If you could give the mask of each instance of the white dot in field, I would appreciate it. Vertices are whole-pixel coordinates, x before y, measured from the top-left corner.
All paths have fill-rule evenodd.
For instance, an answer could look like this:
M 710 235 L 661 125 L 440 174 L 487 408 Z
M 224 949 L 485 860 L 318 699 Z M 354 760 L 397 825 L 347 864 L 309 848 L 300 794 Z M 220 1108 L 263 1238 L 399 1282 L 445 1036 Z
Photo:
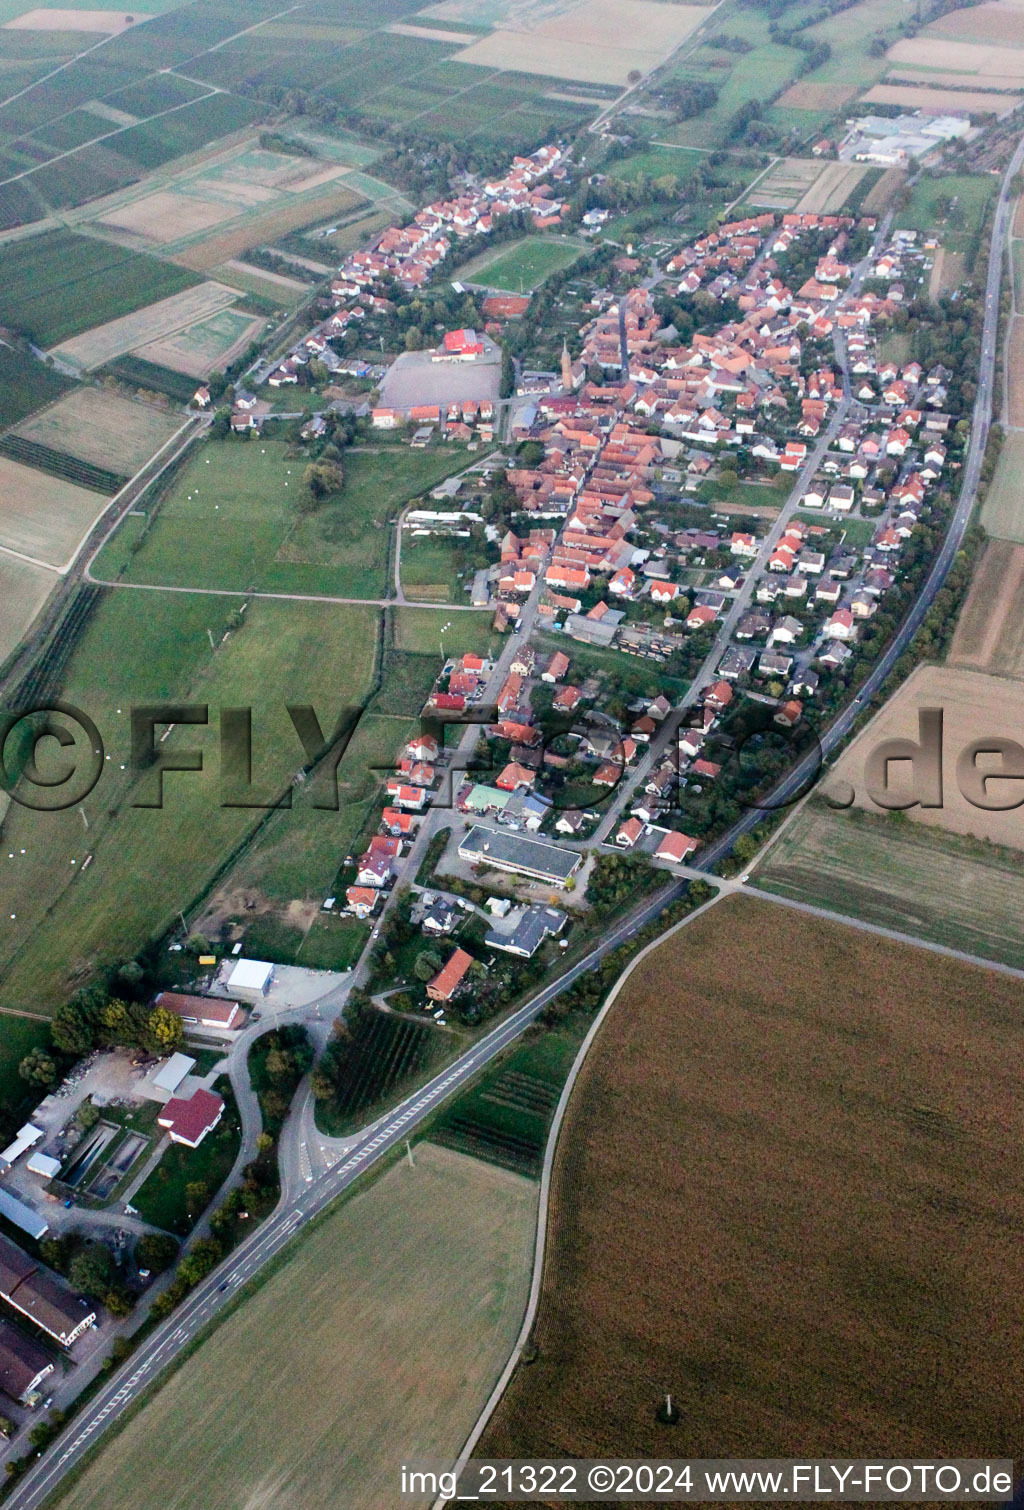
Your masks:
M 11 920 L 15 920 L 16 918 L 16 914 L 12 913 L 10 916 Z

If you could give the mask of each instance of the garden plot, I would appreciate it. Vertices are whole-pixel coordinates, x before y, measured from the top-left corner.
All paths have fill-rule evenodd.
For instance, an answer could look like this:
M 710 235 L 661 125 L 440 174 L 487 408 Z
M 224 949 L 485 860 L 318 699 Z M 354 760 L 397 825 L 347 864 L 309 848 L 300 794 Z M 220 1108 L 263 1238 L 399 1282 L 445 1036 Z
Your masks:
M 137 348 L 135 356 L 196 378 L 207 378 L 214 370 L 223 370 L 244 351 L 263 327 L 264 321 L 227 308 L 201 322 L 162 340 Z
M 196 287 L 157 302 L 132 314 L 108 322 L 60 344 L 55 349 L 56 355 L 86 371 L 92 370 L 115 358 L 185 328 L 230 305 L 238 298 L 238 291 L 214 281 L 206 281 Z
M 145 404 L 98 389 L 83 387 L 16 427 L 14 435 L 122 475 L 131 476 L 165 444 L 180 426 L 181 419 Z
M 106 505 L 95 492 L 20 464 L 0 455 L 0 546 L 30 558 L 34 562 L 63 568 L 69 565 L 78 546 Z
M 788 158 L 775 164 L 748 195 L 748 204 L 775 209 L 795 209 L 798 203 L 803 201 L 824 171 L 825 165 L 818 161 Z
M 832 83 L 821 83 L 799 80 L 790 86 L 777 102 L 780 107 L 788 109 L 802 109 L 812 111 L 835 111 L 847 103 L 856 95 L 856 89 L 849 86 L 838 86 Z

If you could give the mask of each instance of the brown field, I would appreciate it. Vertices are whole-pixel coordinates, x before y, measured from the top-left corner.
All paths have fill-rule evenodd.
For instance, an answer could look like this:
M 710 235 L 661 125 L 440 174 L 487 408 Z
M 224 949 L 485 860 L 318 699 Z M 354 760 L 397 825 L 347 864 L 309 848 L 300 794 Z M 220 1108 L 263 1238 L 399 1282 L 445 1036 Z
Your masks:
M 924 109 L 936 112 L 991 112 L 999 117 L 1015 109 L 1022 99 L 1020 95 L 1002 94 L 968 90 L 947 90 L 896 84 L 878 84 L 861 97 L 860 104 L 878 104 L 897 105 L 911 110 Z
M 845 203 L 867 170 L 863 165 L 838 162 L 829 162 L 819 177 L 799 202 L 796 208 L 801 211 L 827 213 L 839 210 Z
M 832 83 L 814 83 L 809 81 L 799 80 L 791 85 L 779 99 L 778 103 L 779 107 L 794 109 L 823 110 L 838 109 L 856 95 L 856 88 L 849 86 L 843 86 Z
M 882 742 L 894 738 L 918 740 L 918 711 L 929 707 L 944 711 L 943 753 L 945 765 L 942 808 L 910 807 L 907 820 L 1015 848 L 1024 842 L 1024 820 L 1020 810 L 984 811 L 968 802 L 959 789 L 956 774 L 956 756 L 973 741 L 988 736 L 1005 736 L 1024 742 L 1024 704 L 1014 686 L 1002 678 L 945 666 L 921 666 L 915 672 L 848 747 L 822 785 L 825 795 L 853 786 L 856 805 L 872 812 L 884 811 L 869 795 L 865 770 L 868 755 Z M 892 792 L 909 798 L 913 791 L 908 761 L 890 763 L 889 787 Z M 1005 783 L 994 783 L 988 792 L 1006 795 Z
M 22 640 L 55 586 L 59 578 L 52 572 L 0 553 L 0 664 L 10 655 Z
M 627 84 L 629 71 L 637 68 L 644 74 L 679 46 L 708 13 L 699 5 L 662 4 L 655 0 L 586 0 L 551 16 L 541 7 L 535 16 L 525 8 L 516 19 L 508 18 L 496 30 L 456 55 L 460 62 L 593 83 Z
M 207 378 L 213 371 L 222 371 L 246 349 L 267 323 L 261 317 L 252 318 L 228 309 L 180 332 L 136 349 L 134 355 L 198 379 Z
M 1024 46 L 1024 8 L 1010 0 L 986 0 L 968 10 L 950 13 L 931 23 L 925 31 L 928 36 L 974 41 L 991 41 L 1006 46 Z
M 973 578 L 970 591 L 960 617 L 949 654 L 949 664 L 975 670 L 1024 677 L 1024 545 L 993 539 L 988 542 Z
M 180 417 L 99 389 L 81 388 L 17 426 L 14 433 L 98 466 L 132 476 L 180 428 Z
M 527 1301 L 537 1196 L 534 1182 L 424 1142 L 415 1148 L 415 1169 L 404 1160 L 321 1222 L 294 1250 L 288 1262 L 218 1328 L 94 1460 L 58 1502 L 63 1510 L 194 1510 L 196 1483 L 175 1452 L 153 1452 L 154 1439 L 189 1443 L 190 1459 L 202 1464 L 203 1510 L 305 1510 L 333 1504 L 352 1510 L 429 1505 L 433 1497 L 401 1499 L 399 1465 L 413 1457 L 452 1462 L 511 1351 Z
M 125 204 L 103 216 L 102 225 L 123 230 L 160 245 L 208 229 L 236 216 L 238 207 L 167 190 L 161 190 Z
M 1024 544 L 1024 450 L 1024 432 L 1012 429 L 1006 436 L 994 474 L 981 510 L 981 522 L 989 536 L 1019 544 Z M 1019 403 L 1020 378 L 1011 387 L 1011 397 L 1016 396 Z
M 59 568 L 69 564 L 79 544 L 106 505 L 101 495 L 0 456 L 0 546 Z
M 957 42 L 919 36 L 898 41 L 889 49 L 888 56 L 891 63 L 903 63 L 923 68 L 989 76 L 1010 76 L 1024 79 L 1024 50 L 1018 51 L 1012 48 Z
M 192 269 L 205 272 L 275 238 L 346 212 L 361 202 L 361 196 L 342 184 L 336 184 L 314 198 L 281 205 L 262 214 L 252 215 L 237 227 L 214 234 L 177 254 L 173 260 Z
M 603 1455 L 682 1457 L 928 1453 L 1012 1455 L 1022 1438 L 1021 1404 L 1005 1380 L 1024 1360 L 1024 1262 L 1017 1232 L 1024 1217 L 1024 1179 L 1007 1154 L 1024 1132 L 1015 1064 L 1024 1048 L 1024 984 L 759 901 L 736 896 L 679 934 L 637 967 L 604 1025 L 574 1091 L 554 1166 L 549 1244 L 532 1364 L 520 1367 L 476 1451 L 479 1456 Z M 681 1413 L 677 1426 L 660 1426 L 654 1412 L 667 1390 Z
M 87 372 L 117 357 L 194 323 L 233 303 L 238 296 L 237 290 L 215 282 L 209 281 L 156 302 L 140 310 L 96 327 L 57 346 L 55 352 Z
M 959 90 L 975 82 L 972 77 L 961 72 L 946 72 L 902 66 L 892 69 L 885 78 L 884 83 L 899 83 L 923 86 L 945 86 Z M 1000 75 L 986 74 L 983 83 L 993 90 L 1015 90 L 1021 87 L 1021 77 L 1010 74 Z
M 904 184 L 906 177 L 905 170 L 896 167 L 887 169 L 867 194 L 862 205 L 862 211 L 867 214 L 881 214 L 885 212 L 896 193 Z
M 1024 238 L 1024 195 L 1017 202 L 1014 219 L 1013 228 L 1013 237 L 1020 239 Z
M 112 34 L 152 19 L 152 15 L 132 12 L 104 10 L 52 9 L 43 8 L 31 10 L 4 24 L 6 29 L 15 29 Z
M 751 205 L 787 209 L 795 208 L 798 202 L 803 200 L 825 170 L 826 165 L 816 159 L 785 158 L 774 164 L 766 176 L 759 181 L 749 193 L 748 200 Z

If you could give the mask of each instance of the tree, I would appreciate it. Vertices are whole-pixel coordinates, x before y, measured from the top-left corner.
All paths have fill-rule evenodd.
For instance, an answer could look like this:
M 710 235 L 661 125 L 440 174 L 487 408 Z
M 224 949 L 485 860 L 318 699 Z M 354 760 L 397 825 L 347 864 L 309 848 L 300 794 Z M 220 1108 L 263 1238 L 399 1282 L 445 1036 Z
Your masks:
M 129 1316 L 133 1309 L 134 1301 L 130 1292 L 124 1286 L 117 1286 L 107 1291 L 104 1297 L 104 1303 L 110 1315 L 116 1318 L 123 1318 Z
M 423 338 L 419 329 L 413 324 L 406 332 L 404 340 L 404 344 L 406 352 L 413 352 L 422 349 L 423 342 Z
M 190 1181 L 185 1184 L 185 1199 L 187 1209 L 190 1215 L 197 1216 L 208 1204 L 210 1197 L 208 1185 L 202 1181 Z
M 308 465 L 303 474 L 303 489 L 307 503 L 314 507 L 343 489 L 345 482 L 344 467 L 338 462 L 321 459 Z
M 179 1243 L 168 1234 L 160 1233 L 144 1234 L 136 1244 L 135 1257 L 137 1266 L 141 1269 L 147 1269 L 153 1273 L 161 1273 L 173 1264 L 178 1255 Z
M 425 983 L 433 978 L 442 969 L 442 962 L 440 958 L 434 951 L 424 950 L 419 953 L 414 961 L 413 972 L 417 979 Z
M 627 82 L 631 85 L 635 85 L 639 83 L 642 77 L 642 72 L 638 69 L 634 68 L 629 71 L 627 75 Z
M 182 1019 L 176 1014 L 165 1008 L 157 1006 L 148 1014 L 147 1033 L 148 1042 L 145 1046 L 162 1055 L 173 1053 L 180 1048 L 184 1040 L 184 1029 Z
M 189 1287 L 194 1286 L 209 1274 L 220 1260 L 222 1254 L 220 1244 L 214 1238 L 199 1238 L 182 1260 L 179 1269 L 179 1276 Z
M 35 1048 L 19 1062 L 19 1075 L 30 1084 L 49 1087 L 55 1084 L 58 1078 L 58 1070 L 55 1061 L 41 1048 Z
M 79 1250 L 71 1260 L 68 1271 L 68 1279 L 73 1288 L 95 1298 L 102 1298 L 110 1289 L 114 1271 L 113 1259 L 108 1249 L 100 1242 Z

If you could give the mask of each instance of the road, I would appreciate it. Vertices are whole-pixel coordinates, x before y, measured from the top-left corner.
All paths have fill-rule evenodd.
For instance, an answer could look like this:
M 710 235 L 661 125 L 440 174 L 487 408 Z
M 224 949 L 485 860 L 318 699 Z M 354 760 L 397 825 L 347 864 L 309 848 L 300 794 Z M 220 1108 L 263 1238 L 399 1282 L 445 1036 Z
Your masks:
M 399 1148 L 444 1101 L 455 1094 L 521 1035 L 547 1004 L 685 892 L 688 881 L 680 879 L 623 918 L 586 955 L 480 1040 L 463 1056 L 357 1136 L 343 1159 L 311 1179 L 295 1198 L 284 1200 L 278 1210 L 225 1260 L 140 1347 L 12 1491 L 6 1502 L 10 1510 L 35 1510 L 101 1436 L 231 1299 L 234 1291 L 274 1258 L 298 1231 L 392 1150 Z M 868 697 L 878 691 L 921 624 L 963 540 L 972 509 L 991 418 L 998 325 L 998 296 L 1010 215 L 1009 182 L 1024 161 L 1023 139 L 1007 170 L 1001 188 L 992 232 L 978 390 L 960 494 L 947 537 L 918 600 L 853 704 L 839 714 L 821 738 L 825 755 L 845 739 Z M 704 851 L 695 870 L 705 873 L 729 852 L 737 837 L 760 822 L 764 812 L 755 809 Z M 816 759 L 810 755 L 783 778 L 773 794 L 775 802 L 790 801 L 815 771 Z

